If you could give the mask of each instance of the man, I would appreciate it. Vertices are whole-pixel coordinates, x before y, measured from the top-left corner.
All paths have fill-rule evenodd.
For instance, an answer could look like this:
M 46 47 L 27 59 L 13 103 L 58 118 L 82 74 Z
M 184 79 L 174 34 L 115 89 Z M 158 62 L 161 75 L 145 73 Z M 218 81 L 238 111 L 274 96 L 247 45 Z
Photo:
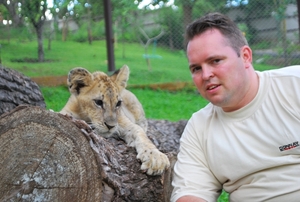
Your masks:
M 184 202 L 216 201 L 223 189 L 229 193 L 231 202 L 266 201 L 300 201 L 300 66 L 294 66 L 262 72 L 255 71 L 252 65 L 252 51 L 243 35 L 230 18 L 219 13 L 209 13 L 188 26 L 186 33 L 188 43 L 187 52 L 189 67 L 194 82 L 200 94 L 210 102 L 206 107 L 193 114 L 184 131 L 180 143 L 180 150 L 176 164 L 174 168 L 173 190 L 171 201 Z

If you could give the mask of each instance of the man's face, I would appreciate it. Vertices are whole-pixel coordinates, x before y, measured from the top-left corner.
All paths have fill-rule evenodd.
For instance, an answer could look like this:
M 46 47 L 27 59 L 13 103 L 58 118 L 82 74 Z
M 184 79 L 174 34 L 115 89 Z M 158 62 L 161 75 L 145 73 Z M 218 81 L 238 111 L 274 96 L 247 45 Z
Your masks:
M 250 80 L 248 72 L 252 60 L 251 51 L 248 46 L 241 47 L 240 56 L 238 56 L 237 52 L 230 46 L 228 41 L 224 37 L 218 29 L 210 29 L 199 35 L 195 36 L 192 40 L 189 41 L 187 48 L 187 53 L 189 65 L 193 80 L 199 92 L 202 96 L 213 104 L 223 108 L 224 111 L 232 111 L 240 108 L 248 102 L 245 98 L 250 85 Z

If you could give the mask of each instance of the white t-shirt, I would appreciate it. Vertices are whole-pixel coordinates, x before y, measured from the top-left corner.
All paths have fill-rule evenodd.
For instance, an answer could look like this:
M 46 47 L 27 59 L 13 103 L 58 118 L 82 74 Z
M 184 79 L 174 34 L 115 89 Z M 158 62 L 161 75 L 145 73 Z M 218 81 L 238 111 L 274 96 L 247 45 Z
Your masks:
M 231 202 L 284 201 L 295 202 L 300 200 L 300 82 L 300 66 L 292 66 L 284 68 L 257 73 L 259 77 L 259 89 L 257 95 L 248 105 L 234 112 L 225 112 L 219 107 L 209 104 L 204 108 L 193 114 L 184 131 L 180 143 L 180 151 L 174 169 L 173 190 L 171 201 L 175 201 L 186 194 L 200 197 L 210 202 L 217 200 L 222 188 L 229 193 Z

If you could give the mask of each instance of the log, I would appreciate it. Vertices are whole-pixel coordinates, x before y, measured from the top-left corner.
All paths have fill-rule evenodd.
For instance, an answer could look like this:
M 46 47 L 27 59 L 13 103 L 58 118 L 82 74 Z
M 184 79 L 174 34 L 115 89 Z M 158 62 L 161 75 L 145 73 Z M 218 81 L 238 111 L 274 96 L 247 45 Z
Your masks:
M 99 201 L 101 197 L 101 183 L 98 179 L 100 175 L 97 166 L 97 162 L 93 157 L 93 153 L 86 143 L 87 140 L 81 135 L 80 131 L 67 121 L 62 119 L 55 113 L 47 111 L 37 107 L 33 108 L 24 106 L 25 107 L 18 107 L 9 113 L 2 115 L 0 121 L 0 164 L 2 165 L 0 169 L 1 176 L 0 183 L 0 201 Z
M 0 63 L 0 115 L 11 110 L 20 105 L 25 104 L 29 105 L 38 106 L 45 108 L 46 106 L 44 99 L 38 85 L 28 77 L 27 77 L 20 73 L 14 70 L 7 68 L 2 67 Z
M 119 139 L 111 138 L 106 139 L 97 135 L 93 131 L 84 121 L 76 120 L 71 117 L 52 112 L 39 107 L 30 106 L 19 106 L 13 110 L 0 116 L 0 166 L 0 176 L 0 201 L 118 201 L 170 201 L 172 173 L 178 150 L 180 135 L 187 121 L 176 122 L 149 120 L 149 137 L 159 149 L 167 154 L 172 166 L 160 176 L 148 176 L 140 170 L 140 163 L 136 158 L 136 153 L 135 149 L 127 146 L 125 142 Z

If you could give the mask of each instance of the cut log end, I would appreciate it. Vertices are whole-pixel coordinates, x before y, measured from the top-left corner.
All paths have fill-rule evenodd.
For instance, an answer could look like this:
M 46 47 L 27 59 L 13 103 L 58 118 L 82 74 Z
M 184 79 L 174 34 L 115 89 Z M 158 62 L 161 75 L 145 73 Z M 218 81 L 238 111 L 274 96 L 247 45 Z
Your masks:
M 100 174 L 97 163 L 85 137 L 81 133 L 78 129 L 73 127 L 69 121 L 59 118 L 56 113 L 51 112 L 35 107 L 21 107 L 1 117 L 0 122 L 0 164 L 3 165 L 0 169 L 1 176 L 0 183 L 2 185 L 0 189 L 0 201 L 82 201 L 100 201 L 101 197 L 101 188 Z

